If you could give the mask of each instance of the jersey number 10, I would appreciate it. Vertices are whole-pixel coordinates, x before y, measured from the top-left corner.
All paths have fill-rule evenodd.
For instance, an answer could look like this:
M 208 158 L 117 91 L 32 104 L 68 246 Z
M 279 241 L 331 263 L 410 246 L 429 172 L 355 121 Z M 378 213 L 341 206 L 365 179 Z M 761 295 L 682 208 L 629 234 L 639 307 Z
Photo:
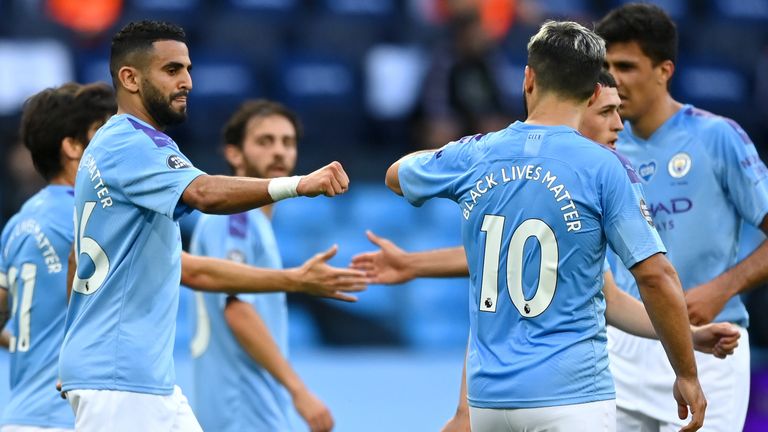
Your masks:
M 559 258 L 558 244 L 554 232 L 545 222 L 539 219 L 527 219 L 514 230 L 508 247 L 506 283 L 512 303 L 523 317 L 530 318 L 536 317 L 545 311 L 552 301 L 556 289 Z M 486 235 L 482 274 L 480 312 L 496 312 L 498 292 L 501 286 L 498 280 L 503 231 L 506 217 L 497 215 L 485 215 L 481 229 Z M 535 237 L 539 243 L 541 251 L 538 285 L 532 298 L 526 300 L 523 290 L 523 253 L 525 244 L 529 237 Z

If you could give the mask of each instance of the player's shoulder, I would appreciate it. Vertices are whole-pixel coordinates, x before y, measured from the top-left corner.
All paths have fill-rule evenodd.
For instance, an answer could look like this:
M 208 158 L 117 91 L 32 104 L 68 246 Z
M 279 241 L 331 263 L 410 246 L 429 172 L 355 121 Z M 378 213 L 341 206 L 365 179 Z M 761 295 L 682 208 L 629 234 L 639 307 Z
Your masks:
M 4 246 L 7 241 L 10 234 L 15 228 L 23 216 L 20 211 L 12 216 L 5 224 L 0 232 L 0 241 Z
M 48 222 L 56 226 L 61 226 L 71 228 L 72 218 L 72 209 L 74 205 L 74 188 L 68 186 L 54 185 L 50 185 L 37 193 L 26 202 L 22 208 L 25 214 L 36 216 L 39 220 Z
M 578 160 L 573 160 L 573 162 L 584 166 L 598 178 L 609 177 L 614 179 L 618 176 L 626 175 L 631 183 L 640 183 L 640 178 L 630 160 L 619 152 L 615 150 L 587 139 L 589 145 L 586 145 L 576 153 Z
M 705 110 L 689 105 L 685 105 L 681 110 L 680 116 L 682 122 L 689 133 L 696 136 L 699 141 L 706 143 L 720 144 L 729 143 L 751 144 L 752 142 L 747 134 L 737 122 L 727 117 L 715 114 Z
M 622 166 L 630 163 L 627 159 L 619 153 L 584 136 L 576 130 L 571 134 L 558 137 L 567 142 L 563 143 L 568 147 L 562 153 L 563 158 L 571 163 L 584 167 Z M 562 148 L 557 149 L 562 151 Z
M 91 146 L 98 148 L 103 147 L 111 151 L 118 151 L 126 147 L 133 148 L 159 148 L 170 147 L 177 148 L 176 143 L 166 134 L 153 128 L 152 126 L 141 120 L 128 114 L 119 114 L 111 117 L 104 126 L 102 126 L 93 138 Z
M 462 137 L 448 143 L 441 148 L 434 152 L 434 158 L 438 160 L 446 156 L 452 159 L 461 160 L 470 160 L 479 153 L 478 151 L 488 147 L 489 138 L 494 133 L 479 133 Z

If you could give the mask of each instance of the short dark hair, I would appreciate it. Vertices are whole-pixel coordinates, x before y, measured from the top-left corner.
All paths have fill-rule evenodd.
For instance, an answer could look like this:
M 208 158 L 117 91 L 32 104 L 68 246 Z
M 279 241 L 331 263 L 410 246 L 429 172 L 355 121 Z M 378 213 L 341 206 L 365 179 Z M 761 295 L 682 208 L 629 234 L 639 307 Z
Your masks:
M 35 168 L 47 181 L 60 173 L 63 168 L 61 157 L 61 143 L 67 137 L 73 138 L 86 145 L 88 144 L 87 133 L 93 123 L 115 113 L 117 108 L 113 92 L 107 84 L 101 83 L 85 85 L 68 83 L 56 88 L 48 88 L 30 97 L 24 104 L 20 128 L 21 141 L 30 151 Z
M 614 78 L 610 72 L 606 68 L 602 68 L 598 76 L 597 83 L 604 87 L 617 88 L 617 84 Z
M 649 57 L 654 65 L 658 64 L 666 60 L 676 62 L 678 49 L 678 37 L 676 25 L 663 9 L 653 4 L 639 3 L 631 3 L 612 10 L 600 21 L 596 25 L 596 31 L 606 42 L 608 46 L 615 43 L 637 42 L 644 54 Z
M 110 72 L 115 90 L 119 86 L 118 72 L 120 68 L 137 60 L 131 58 L 131 54 L 139 52 L 146 52 L 152 49 L 153 43 L 160 40 L 172 40 L 187 43 L 186 38 L 186 34 L 182 28 L 174 24 L 168 22 L 144 20 L 145 21 L 132 22 L 123 27 L 112 39 L 110 59 Z
M 605 60 L 605 46 L 603 40 L 593 32 L 574 22 L 561 22 L 549 21 L 544 23 L 538 33 L 531 38 L 528 47 L 528 65 L 535 73 L 537 84 L 545 91 L 552 91 L 566 98 L 581 101 L 585 100 L 593 94 L 598 75 Z
M 291 122 L 296 132 L 297 139 L 301 138 L 302 132 L 302 127 L 298 117 L 295 113 L 280 103 L 264 99 L 244 101 L 226 123 L 222 131 L 222 137 L 225 145 L 229 144 L 241 147 L 244 141 L 247 125 L 250 120 L 255 117 L 265 117 L 273 115 L 278 115 L 283 117 Z

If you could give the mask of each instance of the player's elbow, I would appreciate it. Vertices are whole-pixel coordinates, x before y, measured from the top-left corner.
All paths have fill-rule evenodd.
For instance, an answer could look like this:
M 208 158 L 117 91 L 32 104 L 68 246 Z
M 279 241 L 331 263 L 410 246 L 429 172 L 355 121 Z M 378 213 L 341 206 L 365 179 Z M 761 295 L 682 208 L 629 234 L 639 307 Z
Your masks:
M 220 197 L 216 192 L 216 188 L 214 178 L 208 175 L 203 175 L 198 177 L 189 184 L 182 195 L 182 199 L 185 204 L 204 213 L 212 214 L 216 214 L 220 204 Z
M 209 291 L 209 283 L 204 270 L 200 262 L 200 258 L 183 251 L 181 259 L 181 283 L 195 290 Z
M 663 254 L 656 254 L 633 267 L 632 271 L 636 280 L 638 287 L 641 291 L 650 290 L 658 290 L 670 286 L 681 289 L 678 276 L 674 267 Z
M 397 194 L 402 196 L 403 195 L 399 180 L 399 172 L 398 174 L 399 166 L 399 162 L 392 164 L 387 171 L 385 179 L 385 183 L 387 187 Z
M 237 332 L 248 327 L 249 312 L 251 307 L 248 303 L 241 301 L 236 296 L 229 296 L 226 301 L 226 305 L 224 309 L 224 317 L 226 322 L 232 331 Z

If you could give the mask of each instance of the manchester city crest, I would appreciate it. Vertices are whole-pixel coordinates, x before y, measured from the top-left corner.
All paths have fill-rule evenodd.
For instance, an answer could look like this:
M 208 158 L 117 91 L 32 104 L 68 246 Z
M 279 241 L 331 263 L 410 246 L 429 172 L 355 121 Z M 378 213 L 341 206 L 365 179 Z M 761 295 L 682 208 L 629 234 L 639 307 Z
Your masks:
M 668 171 L 671 177 L 676 178 L 681 178 L 688 174 L 691 168 L 691 164 L 692 164 L 690 155 L 684 152 L 681 152 L 674 155 L 670 160 L 668 164 Z

